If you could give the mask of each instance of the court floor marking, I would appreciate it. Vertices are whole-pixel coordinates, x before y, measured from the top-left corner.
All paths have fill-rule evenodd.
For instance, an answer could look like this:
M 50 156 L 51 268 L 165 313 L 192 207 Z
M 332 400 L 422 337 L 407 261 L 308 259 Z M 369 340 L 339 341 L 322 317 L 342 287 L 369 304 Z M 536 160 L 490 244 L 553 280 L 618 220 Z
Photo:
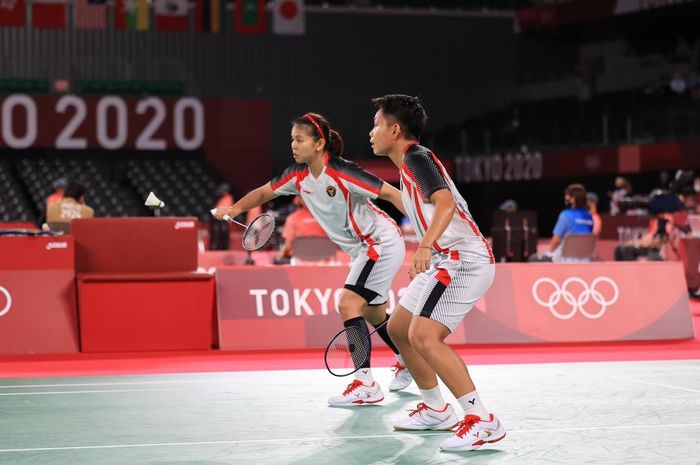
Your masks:
M 7 393 L 0 393 L 0 396 L 21 396 L 44 395 L 82 394 L 93 393 L 105 393 L 138 392 L 154 392 L 177 391 L 189 391 L 201 389 L 201 388 L 164 388 L 142 389 L 125 389 L 89 390 L 67 391 L 55 391 L 33 392 Z
M 678 386 L 667 384 L 662 383 L 658 383 L 647 381 L 630 378 L 618 376 L 610 375 L 611 378 L 623 380 L 640 384 L 643 384 L 660 387 L 664 387 L 672 389 L 687 391 L 696 393 L 700 393 L 700 390 Z
M 61 387 L 74 387 L 97 386 L 147 385 L 168 384 L 206 384 L 221 383 L 225 381 L 221 380 L 193 380 L 189 381 L 179 380 L 173 380 L 171 381 L 153 381 L 131 382 L 94 383 L 74 383 L 52 384 L 11 385 L 4 385 L 0 386 L 0 389 L 25 388 Z
M 32 448 L 0 449 L 0 453 L 39 452 L 46 451 L 90 450 L 101 449 L 145 448 L 154 447 L 168 447 L 214 445 L 252 444 L 259 443 L 276 443 L 297 442 L 350 440 L 367 439 L 396 438 L 398 433 L 379 435 L 310 437 L 257 439 L 243 440 L 203 441 L 160 443 L 148 443 L 105 445 Z M 700 427 L 700 423 L 693 423 L 689 424 L 626 425 L 588 427 L 547 428 L 533 429 L 507 430 L 507 434 L 521 434 L 551 432 L 565 432 L 588 431 L 619 429 L 667 428 L 678 427 Z M 412 436 L 446 436 L 446 432 L 424 432 L 402 433 Z

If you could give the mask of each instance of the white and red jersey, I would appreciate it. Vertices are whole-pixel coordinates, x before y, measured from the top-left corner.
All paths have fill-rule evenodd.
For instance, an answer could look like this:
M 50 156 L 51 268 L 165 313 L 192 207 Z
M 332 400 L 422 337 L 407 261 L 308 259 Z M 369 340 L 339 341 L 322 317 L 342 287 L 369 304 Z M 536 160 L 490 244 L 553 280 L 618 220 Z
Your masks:
M 419 238 L 423 238 L 427 229 L 431 222 L 435 208 L 429 199 L 432 194 L 441 189 L 449 189 L 456 204 L 456 212 L 443 234 L 433 245 L 434 252 L 445 253 L 457 252 L 461 259 L 479 263 L 495 263 L 492 251 L 469 212 L 467 204 L 438 158 L 428 149 L 418 144 L 413 144 L 406 147 L 400 171 L 402 200 L 408 216 Z
M 300 195 L 308 208 L 332 241 L 354 258 L 358 255 L 363 245 L 367 245 L 370 258 L 377 259 L 373 245 L 391 241 L 400 236 L 400 231 L 395 222 L 371 201 L 379 196 L 383 181 L 352 162 L 339 157 L 332 157 L 326 154 L 323 170 L 317 179 L 311 174 L 306 164 L 293 164 L 280 175 L 271 180 L 272 189 L 278 195 Z

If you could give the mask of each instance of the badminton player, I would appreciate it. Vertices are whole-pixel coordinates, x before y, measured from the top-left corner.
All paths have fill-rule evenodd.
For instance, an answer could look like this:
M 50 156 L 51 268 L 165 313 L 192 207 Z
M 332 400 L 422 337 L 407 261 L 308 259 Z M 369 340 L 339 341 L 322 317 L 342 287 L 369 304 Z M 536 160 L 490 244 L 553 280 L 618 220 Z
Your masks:
M 439 160 L 430 150 L 418 144 L 428 117 L 419 98 L 402 95 L 389 95 L 372 100 L 377 109 L 370 138 L 374 154 L 389 157 L 400 170 L 402 200 L 410 220 L 421 241 L 411 261 L 409 272 L 411 282 L 388 323 L 390 335 L 403 357 L 424 398 L 409 415 L 394 422 L 396 430 L 453 430 L 455 435 L 439 444 L 442 450 L 473 450 L 484 444 L 502 439 L 506 434 L 498 419 L 484 407 L 462 358 L 443 340 L 457 327 L 479 298 L 485 294 L 494 280 L 495 268 L 493 254 L 470 214 L 467 205 Z M 444 402 L 435 374 L 441 378 L 463 409 L 465 416 L 459 417 L 452 406 Z
M 369 334 L 365 320 L 377 328 L 387 320 L 386 305 L 392 280 L 403 263 L 405 252 L 404 241 L 396 224 L 387 214 L 372 203 L 372 199 L 379 198 L 389 201 L 403 212 L 400 191 L 351 162 L 340 157 L 343 151 L 343 143 L 340 134 L 331 128 L 326 118 L 316 113 L 309 113 L 294 119 L 291 132 L 291 147 L 295 163 L 268 183 L 250 192 L 229 208 L 217 209 L 215 215 L 219 220 L 226 214 L 233 217 L 281 195 L 300 195 L 310 211 L 332 241 L 352 257 L 351 267 L 339 301 L 339 311 L 345 327 L 356 326 L 365 337 Z M 368 359 L 355 374 L 355 379 L 339 394 L 328 399 L 330 406 L 352 406 L 379 402 L 385 397 L 373 376 Z M 398 351 L 388 335 L 386 325 L 376 331 L 396 355 L 395 375 L 389 390 L 405 389 L 412 380 Z

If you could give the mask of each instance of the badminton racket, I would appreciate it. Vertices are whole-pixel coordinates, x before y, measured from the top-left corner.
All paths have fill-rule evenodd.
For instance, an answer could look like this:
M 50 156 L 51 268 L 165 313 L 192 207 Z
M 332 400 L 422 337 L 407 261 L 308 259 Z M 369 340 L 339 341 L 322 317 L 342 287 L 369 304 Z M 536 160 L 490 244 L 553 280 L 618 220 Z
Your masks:
M 275 227 L 275 221 L 273 216 L 267 213 L 263 213 L 255 218 L 248 226 L 235 220 L 228 215 L 222 217 L 223 220 L 245 228 L 243 236 L 243 246 L 246 251 L 255 251 L 265 246 L 273 234 Z M 215 215 L 217 209 L 212 209 L 210 214 Z
M 347 327 L 336 334 L 332 339 L 325 350 L 324 359 L 327 370 L 333 375 L 339 377 L 347 376 L 355 373 L 366 363 L 371 354 L 371 336 L 387 324 L 387 320 L 366 336 L 357 327 L 353 326 Z

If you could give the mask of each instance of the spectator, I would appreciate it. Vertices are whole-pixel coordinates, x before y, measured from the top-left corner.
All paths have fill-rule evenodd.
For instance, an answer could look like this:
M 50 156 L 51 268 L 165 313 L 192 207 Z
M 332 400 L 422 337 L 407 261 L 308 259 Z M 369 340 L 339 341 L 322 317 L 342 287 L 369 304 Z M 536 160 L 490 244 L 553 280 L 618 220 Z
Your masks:
M 591 215 L 593 222 L 593 227 L 592 232 L 597 236 L 599 236 L 602 230 L 602 220 L 599 213 L 597 208 L 599 199 L 597 195 L 593 192 L 589 192 L 586 194 L 587 206 L 589 211 Z
M 64 177 L 60 177 L 55 180 L 52 185 L 54 190 L 47 199 L 46 205 L 48 206 L 59 202 L 63 199 L 65 190 L 68 184 L 68 180 Z
M 591 234 L 593 229 L 593 219 L 586 207 L 586 190 L 584 186 L 580 184 L 571 184 L 564 190 L 564 200 L 567 208 L 560 213 L 554 229 L 548 252 L 541 256 L 532 256 L 531 261 L 552 261 L 556 262 L 561 261 L 561 247 L 562 239 L 567 236 L 577 234 Z
M 59 202 L 50 204 L 47 208 L 47 223 L 70 223 L 71 220 L 78 218 L 90 218 L 94 217 L 94 210 L 90 207 L 86 205 L 84 196 L 85 188 L 80 184 L 76 182 L 72 182 L 67 185 L 63 194 L 63 198 Z
M 615 180 L 615 190 L 609 194 L 611 199 L 610 204 L 610 215 L 616 215 L 621 213 L 620 202 L 626 197 L 630 196 L 632 192 L 632 187 L 629 181 L 625 177 L 618 176 Z
M 278 260 L 290 258 L 293 254 L 292 246 L 295 238 L 303 236 L 327 237 L 326 233 L 308 209 L 300 196 L 295 196 L 292 203 L 298 208 L 287 216 L 282 233 L 282 237 L 284 241 L 283 245 L 279 252 Z

